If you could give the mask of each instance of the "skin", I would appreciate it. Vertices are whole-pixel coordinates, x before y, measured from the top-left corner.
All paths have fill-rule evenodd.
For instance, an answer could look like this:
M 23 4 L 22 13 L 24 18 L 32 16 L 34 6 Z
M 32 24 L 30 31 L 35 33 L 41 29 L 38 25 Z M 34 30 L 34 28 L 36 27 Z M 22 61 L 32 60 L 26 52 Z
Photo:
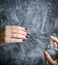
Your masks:
M 13 26 L 7 25 L 9 26 L 5 26 L 2 28 L 0 28 L 0 45 L 2 45 L 12 43 L 24 42 L 28 37 L 29 39 L 29 34 L 27 33 L 27 29 L 23 27 L 17 26 L 11 25 Z M 53 60 L 47 51 L 45 49 L 44 53 L 46 60 L 52 65 L 58 65 L 58 59 L 54 60 Z M 55 49 L 56 48 L 58 48 L 58 38 L 54 37 L 55 36 L 50 36 L 50 37 L 54 42 Z M 48 44 L 48 46 L 46 48 L 50 46 Z
M 54 60 L 53 60 L 47 51 L 45 49 L 44 54 L 46 59 L 50 64 L 51 65 L 58 65 L 58 59 Z M 58 38 L 54 37 L 55 36 L 50 36 L 51 40 L 53 40 L 55 48 L 57 49 L 58 47 Z M 46 46 L 49 47 L 49 46 L 50 45 Z
M 23 27 L 17 26 L 11 25 L 13 26 L 8 25 L 6 26 L 5 26 L 2 28 L 0 28 L 0 45 L 2 45 L 12 43 L 24 42 L 29 36 L 28 32 L 27 34 L 27 29 Z

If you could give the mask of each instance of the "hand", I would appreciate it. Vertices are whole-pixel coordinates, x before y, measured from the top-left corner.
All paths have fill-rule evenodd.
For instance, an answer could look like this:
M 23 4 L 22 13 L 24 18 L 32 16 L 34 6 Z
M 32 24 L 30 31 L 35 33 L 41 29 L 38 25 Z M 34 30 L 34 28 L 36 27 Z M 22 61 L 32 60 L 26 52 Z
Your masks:
M 26 40 L 29 36 L 28 32 L 27 34 L 27 29 L 23 27 L 17 26 L 13 26 L 7 25 L 9 26 L 6 26 L 2 28 L 0 28 L 0 45 L 6 44 L 7 43 L 11 43 L 22 42 Z
M 52 65 L 58 65 L 58 59 L 54 60 L 53 60 L 47 51 L 45 49 L 44 53 L 46 60 Z M 54 37 L 55 36 L 50 36 L 50 38 L 54 41 L 54 45 L 57 50 L 58 47 L 58 38 Z M 49 45 L 48 46 L 49 48 Z

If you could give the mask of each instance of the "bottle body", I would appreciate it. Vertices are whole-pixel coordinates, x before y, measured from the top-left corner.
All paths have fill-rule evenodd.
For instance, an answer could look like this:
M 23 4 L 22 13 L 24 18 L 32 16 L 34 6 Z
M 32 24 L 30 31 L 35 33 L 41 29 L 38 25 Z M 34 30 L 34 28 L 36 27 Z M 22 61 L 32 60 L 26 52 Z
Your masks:
M 46 50 L 50 55 L 53 60 L 54 60 L 58 59 L 58 48 L 55 48 L 54 43 L 51 39 L 50 42 L 49 47 L 46 48 Z M 51 65 L 48 61 L 47 64 L 47 65 Z

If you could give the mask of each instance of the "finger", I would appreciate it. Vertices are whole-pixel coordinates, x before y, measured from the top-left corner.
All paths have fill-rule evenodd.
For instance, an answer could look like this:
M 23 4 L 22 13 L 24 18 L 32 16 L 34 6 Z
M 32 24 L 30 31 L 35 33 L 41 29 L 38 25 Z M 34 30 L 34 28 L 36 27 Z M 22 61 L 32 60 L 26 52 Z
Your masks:
M 58 44 L 58 38 L 54 37 L 55 36 L 50 36 L 51 39 Z
M 47 51 L 44 51 L 45 56 L 48 62 L 54 65 L 55 63 L 55 62 L 48 53 Z
M 27 36 L 25 36 L 21 34 L 11 34 L 11 38 L 15 38 L 26 39 L 29 37 Z
M 28 29 L 20 26 L 11 26 L 12 29 L 14 29 L 26 31 Z
M 15 43 L 24 42 L 26 40 L 22 39 L 12 39 L 14 38 L 10 39 L 11 43 Z
M 26 36 L 27 34 L 28 36 L 28 33 L 22 30 L 17 30 L 15 29 L 14 31 L 14 29 L 10 32 L 13 34 L 21 34 Z
M 57 44 L 58 43 L 54 42 L 54 47 L 57 48 Z
M 46 51 L 50 46 L 48 43 L 45 48 Z

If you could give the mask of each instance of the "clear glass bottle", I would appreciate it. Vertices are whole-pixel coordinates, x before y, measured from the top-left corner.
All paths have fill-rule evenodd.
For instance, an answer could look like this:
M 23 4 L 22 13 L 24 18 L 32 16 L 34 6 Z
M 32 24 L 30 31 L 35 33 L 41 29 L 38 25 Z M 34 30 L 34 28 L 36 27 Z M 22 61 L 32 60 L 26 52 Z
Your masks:
M 58 49 L 54 47 L 54 44 L 52 40 L 50 40 L 50 44 L 49 48 L 47 48 L 48 53 L 49 53 L 53 60 L 54 60 L 58 59 Z M 47 61 L 47 65 L 50 65 L 52 64 L 49 64 Z

